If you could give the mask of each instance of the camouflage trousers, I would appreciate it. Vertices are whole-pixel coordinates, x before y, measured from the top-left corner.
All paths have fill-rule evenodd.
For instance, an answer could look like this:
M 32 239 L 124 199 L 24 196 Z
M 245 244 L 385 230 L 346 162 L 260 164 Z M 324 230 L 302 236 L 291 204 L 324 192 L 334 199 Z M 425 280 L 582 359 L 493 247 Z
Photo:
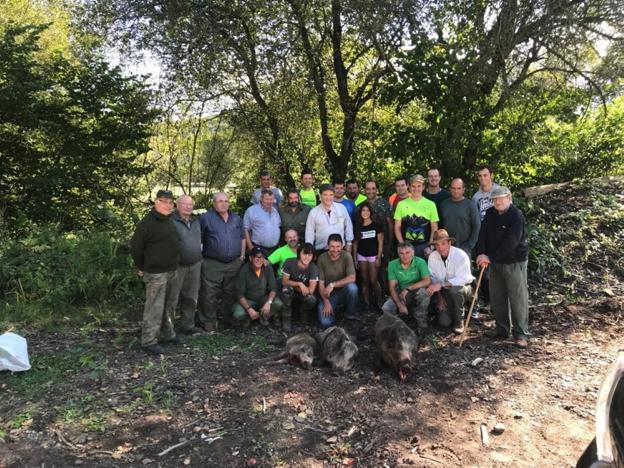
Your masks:
M 426 293 L 426 288 L 420 288 L 409 292 L 406 297 L 406 306 L 409 312 L 415 319 L 419 328 L 427 328 L 427 312 L 431 298 Z M 382 309 L 384 312 L 388 312 L 395 315 L 398 314 L 398 308 L 392 297 L 383 304 Z
M 195 315 L 197 307 L 201 268 L 202 263 L 199 261 L 192 265 L 178 267 L 175 277 L 169 281 L 170 286 L 166 301 L 166 312 L 173 322 L 178 302 L 180 307 L 180 313 L 181 317 L 177 328 L 184 333 L 190 330 L 195 326 Z
M 176 276 L 176 270 L 163 273 L 152 273 L 144 272 L 142 279 L 146 286 L 146 298 L 143 316 L 141 336 L 141 345 L 144 347 L 156 344 L 159 340 L 166 341 L 173 339 L 176 335 L 170 317 L 165 312 L 165 308 L 167 293 L 171 286 L 171 280 Z

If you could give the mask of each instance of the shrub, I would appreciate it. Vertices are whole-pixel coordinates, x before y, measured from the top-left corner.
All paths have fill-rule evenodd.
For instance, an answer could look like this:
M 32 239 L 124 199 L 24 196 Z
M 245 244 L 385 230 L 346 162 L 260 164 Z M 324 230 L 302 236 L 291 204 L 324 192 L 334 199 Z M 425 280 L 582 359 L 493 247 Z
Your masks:
M 7 239 L 0 248 L 0 288 L 2 292 L 0 308 L 4 310 L 3 317 L 15 316 L 26 307 L 32 312 L 38 312 L 51 317 L 70 314 L 83 306 L 134 303 L 141 294 L 140 282 L 134 273 L 126 244 L 110 231 L 62 233 L 56 226 L 46 226 L 40 229 L 34 226 L 29 234 L 19 238 Z

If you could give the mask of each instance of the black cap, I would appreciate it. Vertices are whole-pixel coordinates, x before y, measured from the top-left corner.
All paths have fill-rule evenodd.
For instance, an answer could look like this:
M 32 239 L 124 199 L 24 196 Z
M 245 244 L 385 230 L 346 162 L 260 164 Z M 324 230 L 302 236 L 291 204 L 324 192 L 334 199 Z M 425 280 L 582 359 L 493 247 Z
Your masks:
M 169 199 L 173 199 L 173 193 L 169 190 L 158 190 L 156 197 L 157 199 L 162 198 Z
M 250 259 L 258 255 L 258 254 L 262 254 L 264 257 L 264 251 L 259 247 L 255 246 L 250 250 L 249 255 L 249 257 Z

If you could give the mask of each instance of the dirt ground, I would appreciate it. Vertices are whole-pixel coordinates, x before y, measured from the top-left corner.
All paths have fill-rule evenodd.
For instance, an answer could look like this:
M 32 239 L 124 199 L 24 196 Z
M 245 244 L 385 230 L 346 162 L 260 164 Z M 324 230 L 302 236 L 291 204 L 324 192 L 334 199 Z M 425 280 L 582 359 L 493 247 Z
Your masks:
M 34 372 L 47 372 L 54 364 L 37 365 L 38 356 L 79 356 L 80 366 L 64 370 L 59 379 L 39 383 L 36 393 L 25 391 L 18 380 L 27 376 L 0 374 L 0 415 L 5 434 L 0 446 L 0 466 L 121 466 L 136 465 L 169 466 L 506 466 L 572 466 L 593 437 L 594 406 L 601 381 L 610 363 L 614 360 L 624 328 L 621 312 L 622 302 L 611 298 L 584 305 L 543 305 L 533 308 L 531 325 L 534 336 L 527 350 L 517 349 L 512 342 L 492 342 L 481 335 L 488 322 L 475 324 L 461 349 L 453 336 L 439 329 L 421 345 L 419 369 L 403 384 L 388 369 L 374 370 L 374 347 L 368 331 L 376 318 L 371 313 L 349 328 L 360 337 L 360 356 L 353 370 L 345 376 L 334 376 L 329 368 L 321 367 L 307 371 L 285 365 L 266 365 L 266 358 L 278 353 L 285 336 L 257 328 L 243 334 L 232 331 L 195 337 L 183 347 L 171 348 L 164 358 L 149 357 L 132 346 L 134 339 L 132 331 L 100 330 L 71 334 L 37 332 L 28 337 Z M 480 426 L 487 427 L 489 444 L 484 447 Z M 496 422 L 505 425 L 502 434 L 492 432 Z
M 372 313 L 344 326 L 358 338 L 360 352 L 353 371 L 337 377 L 326 366 L 306 371 L 285 365 L 267 365 L 267 359 L 280 353 L 287 336 L 255 327 L 245 333 L 233 331 L 194 337 L 181 347 L 170 347 L 163 359 L 145 355 L 137 346 L 139 311 L 124 325 L 60 332 L 22 331 L 29 340 L 32 370 L 19 374 L 0 373 L 0 466 L 48 467 L 85 466 L 296 466 L 573 466 L 593 436 L 595 403 L 602 379 L 622 346 L 624 291 L 624 177 L 602 184 L 570 185 L 532 201 L 526 206 L 531 250 L 531 341 L 528 349 L 519 349 L 511 342 L 492 342 L 482 332 L 493 323 L 490 316 L 472 325 L 468 339 L 460 349 L 449 331 L 437 329 L 421 343 L 418 370 L 403 384 L 388 370 L 376 369 L 372 330 L 376 317 Z

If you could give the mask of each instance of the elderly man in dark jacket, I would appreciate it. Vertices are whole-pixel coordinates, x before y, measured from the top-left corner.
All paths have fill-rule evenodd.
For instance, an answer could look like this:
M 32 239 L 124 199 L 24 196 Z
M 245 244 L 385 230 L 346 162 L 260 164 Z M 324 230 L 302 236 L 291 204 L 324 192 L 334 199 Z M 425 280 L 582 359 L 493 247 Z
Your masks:
M 161 354 L 165 351 L 158 343 L 159 339 L 180 344 L 182 340 L 176 336 L 171 320 L 165 312 L 166 295 L 169 283 L 175 276 L 179 262 L 180 252 L 178 236 L 171 219 L 171 214 L 173 206 L 173 196 L 170 191 L 158 190 L 154 207 L 138 224 L 131 240 L 131 253 L 136 267 L 146 286 L 146 299 L 143 316 L 141 343 L 146 352 L 154 354 Z
M 493 206 L 488 209 L 482 222 L 477 247 L 477 265 L 482 268 L 490 266 L 489 286 L 491 307 L 496 319 L 496 328 L 485 334 L 492 338 L 508 338 L 511 332 L 518 346 L 523 348 L 528 345 L 529 330 L 528 325 L 529 316 L 527 276 L 528 246 L 525 222 L 522 212 L 512 204 L 511 191 L 506 187 L 498 187 L 493 189 L 491 197 Z

